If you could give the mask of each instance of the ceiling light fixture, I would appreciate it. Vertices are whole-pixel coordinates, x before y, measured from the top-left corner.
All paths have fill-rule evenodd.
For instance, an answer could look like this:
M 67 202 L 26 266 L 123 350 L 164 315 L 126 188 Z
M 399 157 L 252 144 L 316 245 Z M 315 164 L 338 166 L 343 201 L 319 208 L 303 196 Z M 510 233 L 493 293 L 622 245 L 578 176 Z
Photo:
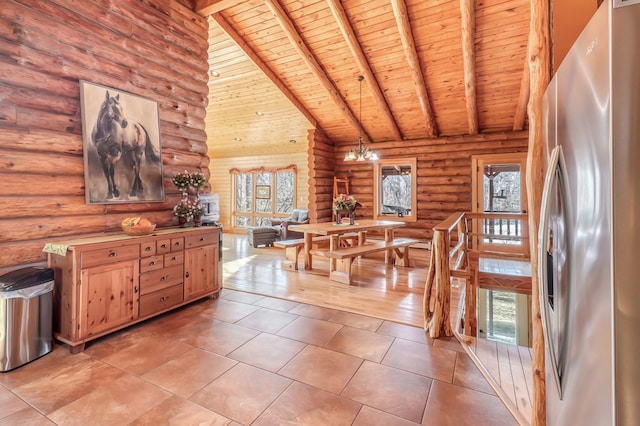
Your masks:
M 344 161 L 363 161 L 368 160 L 375 161 L 379 159 L 379 157 L 376 151 L 368 148 L 364 148 L 363 144 L 362 131 L 362 82 L 365 78 L 362 76 L 358 76 L 358 80 L 360 84 L 360 96 L 359 129 L 359 133 L 358 146 L 357 150 L 351 150 L 347 152 L 344 158 Z

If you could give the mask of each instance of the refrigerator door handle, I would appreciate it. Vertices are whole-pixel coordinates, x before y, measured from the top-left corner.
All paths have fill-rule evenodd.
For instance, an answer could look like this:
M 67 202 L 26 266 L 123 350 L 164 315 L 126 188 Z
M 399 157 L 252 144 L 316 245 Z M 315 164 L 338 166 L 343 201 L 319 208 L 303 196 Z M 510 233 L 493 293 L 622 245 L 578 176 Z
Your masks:
M 555 236 L 551 232 L 550 226 L 552 199 L 555 188 L 560 188 L 561 196 L 565 199 L 566 179 L 566 167 L 561 146 L 556 146 L 551 153 L 543 189 L 538 237 L 538 287 L 544 339 L 550 361 L 548 365 L 552 366 L 553 373 L 560 398 L 562 400 L 562 382 L 561 371 L 563 366 L 559 365 L 558 361 L 562 361 L 562 356 L 555 351 L 562 351 L 563 342 L 553 342 L 559 336 L 553 336 L 552 315 L 550 304 L 548 280 L 553 277 L 554 270 L 548 270 L 547 257 L 549 253 L 549 249 L 553 249 L 552 240 Z M 553 296 L 556 308 L 561 309 L 557 292 Z M 557 324 L 556 330 L 564 329 L 566 324 Z M 562 318 L 562 315 L 556 315 L 556 318 Z M 562 203 L 567 203 L 566 198 Z

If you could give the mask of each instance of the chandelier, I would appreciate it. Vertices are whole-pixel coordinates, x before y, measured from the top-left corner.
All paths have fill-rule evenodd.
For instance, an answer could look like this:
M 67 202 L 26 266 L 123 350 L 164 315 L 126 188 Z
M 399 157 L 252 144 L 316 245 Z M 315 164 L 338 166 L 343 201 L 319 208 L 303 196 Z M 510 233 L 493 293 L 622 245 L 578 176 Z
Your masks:
M 379 159 L 379 157 L 376 151 L 368 148 L 364 148 L 363 144 L 362 129 L 361 118 L 362 120 L 362 82 L 364 79 L 364 77 L 359 75 L 358 80 L 360 84 L 360 93 L 359 132 L 358 146 L 357 150 L 353 149 L 348 151 L 344 157 L 344 161 L 364 161 L 368 160 L 375 161 Z

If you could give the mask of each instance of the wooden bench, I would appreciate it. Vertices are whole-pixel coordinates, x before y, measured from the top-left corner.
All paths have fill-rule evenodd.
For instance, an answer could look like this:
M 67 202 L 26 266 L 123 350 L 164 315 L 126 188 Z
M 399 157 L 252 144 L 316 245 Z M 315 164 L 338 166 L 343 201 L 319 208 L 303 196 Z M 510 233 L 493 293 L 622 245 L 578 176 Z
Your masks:
M 339 282 L 346 284 L 351 284 L 351 266 L 355 258 L 361 256 L 387 250 L 393 250 L 395 255 L 391 257 L 391 262 L 398 266 L 410 266 L 409 246 L 419 243 L 419 240 L 407 238 L 397 238 L 390 242 L 383 241 L 368 243 L 364 245 L 341 248 L 337 250 L 323 252 L 323 254 L 328 257 L 336 260 L 335 266 L 331 265 L 330 272 L 330 279 Z
M 279 241 L 274 242 L 274 247 L 285 248 L 285 258 L 281 263 L 281 268 L 289 270 L 298 270 L 298 258 L 300 253 L 304 247 L 304 239 L 298 239 Z M 340 236 L 340 241 L 341 245 L 350 246 L 356 245 L 358 241 L 358 233 L 346 233 Z M 321 244 L 330 242 L 330 236 L 317 236 L 312 239 L 313 244 Z

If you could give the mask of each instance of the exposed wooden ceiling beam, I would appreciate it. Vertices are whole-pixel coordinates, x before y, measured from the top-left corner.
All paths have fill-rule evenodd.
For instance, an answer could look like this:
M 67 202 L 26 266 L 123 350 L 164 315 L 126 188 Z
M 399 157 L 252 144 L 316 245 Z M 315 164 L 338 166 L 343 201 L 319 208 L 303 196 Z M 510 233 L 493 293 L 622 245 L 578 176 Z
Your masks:
M 402 140 L 402 135 L 392 114 L 386 99 L 383 94 L 378 82 L 364 53 L 358 41 L 357 37 L 341 4 L 338 0 L 326 0 L 335 18 L 349 48 L 365 80 L 368 84 L 378 105 L 382 110 L 384 116 L 396 140 Z
M 199 14 L 205 17 L 222 11 L 233 6 L 235 6 L 240 2 L 237 0 L 194 0 L 195 5 L 194 10 Z M 260 3 L 260 0 L 253 0 L 249 2 L 251 5 Z
M 280 25 L 293 46 L 298 52 L 300 56 L 316 78 L 320 82 L 334 102 L 344 114 L 349 124 L 356 129 L 360 129 L 360 123 L 339 93 L 337 89 L 329 79 L 317 60 L 309 48 L 299 34 L 287 14 L 277 0 L 265 0 L 265 3 L 268 7 L 276 20 Z M 371 140 L 370 136 L 364 132 L 370 142 Z
M 317 120 L 304 106 L 298 99 L 278 77 L 251 48 L 246 42 L 231 26 L 220 13 L 212 14 L 212 18 L 231 38 L 245 53 L 258 68 L 264 73 L 307 119 L 315 128 L 317 125 Z
M 437 137 L 437 131 L 433 112 L 427 91 L 425 82 L 417 52 L 404 0 L 391 0 L 394 14 L 397 24 L 407 62 L 409 66 L 414 84 L 422 111 L 425 118 L 427 129 L 427 134 L 431 137 Z
M 466 102 L 467 117 L 469 129 L 469 134 L 478 134 L 478 120 L 476 90 L 476 72 L 475 49 L 475 2 L 472 0 L 460 0 L 462 39 L 462 51 L 464 75 L 465 98 Z
M 520 86 L 520 90 L 517 102 L 516 111 L 514 115 L 514 119 L 513 130 L 516 131 L 523 130 L 524 128 L 527 111 L 527 105 L 529 101 L 530 91 L 530 78 L 529 65 L 526 56 L 525 59 Z

